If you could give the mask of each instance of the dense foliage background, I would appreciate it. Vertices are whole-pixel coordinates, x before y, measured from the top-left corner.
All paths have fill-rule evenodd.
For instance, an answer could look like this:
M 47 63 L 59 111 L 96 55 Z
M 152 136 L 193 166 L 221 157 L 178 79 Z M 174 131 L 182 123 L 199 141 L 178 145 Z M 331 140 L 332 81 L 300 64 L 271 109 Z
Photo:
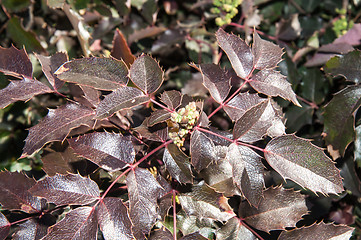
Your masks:
M 203 0 L 195 1 L 157 0 L 59 1 L 2 0 L 0 15 L 0 45 L 7 48 L 13 45 L 20 49 L 25 47 L 33 66 L 33 77 L 44 83 L 47 81 L 35 54 L 50 56 L 58 52 L 67 52 L 70 59 L 92 56 L 107 56 L 121 54 L 114 52 L 113 43 L 125 39 L 133 55 L 137 57 L 144 53 L 149 54 L 157 60 L 164 71 L 165 80 L 160 90 L 178 90 L 197 99 L 207 99 L 207 90 L 202 84 L 202 76 L 191 64 L 218 63 L 227 68 L 231 67 L 227 57 L 218 46 L 215 35 L 219 27 L 238 35 L 248 43 L 252 41 L 253 31 L 257 31 L 262 38 L 274 42 L 284 49 L 283 61 L 279 63 L 278 70 L 287 76 L 302 108 L 280 98 L 275 99 L 285 112 L 286 131 L 300 137 L 312 139 L 313 144 L 326 149 L 340 170 L 346 191 L 340 195 L 323 196 L 301 189 L 308 197 L 310 213 L 299 223 L 299 227 L 322 221 L 348 225 L 356 228 L 353 234 L 355 239 L 361 234 L 361 187 L 359 178 L 361 174 L 361 135 L 358 92 L 350 90 L 357 102 L 354 109 L 345 108 L 343 99 L 337 99 L 326 107 L 336 93 L 348 86 L 360 84 L 361 60 L 358 48 L 361 42 L 360 1 L 330 0 L 322 1 L 314 0 L 304 1 L 300 0 L 278 1 L 256 0 Z M 66 102 L 61 95 L 75 95 L 80 90 L 74 85 L 58 95 L 48 94 L 34 97 L 28 102 L 16 102 L 0 110 L 0 168 L 12 171 L 23 171 L 29 176 L 39 180 L 44 176 L 42 154 L 53 151 L 48 147 L 33 155 L 21 158 L 28 129 L 38 123 L 47 113 L 47 108 L 54 108 Z M 101 171 L 92 172 L 98 167 L 88 161 L 74 164 L 73 168 L 83 175 L 93 174 L 104 175 L 98 178 L 115 178 Z M 221 111 L 212 116 L 212 124 L 222 130 L 231 129 L 234 123 Z M 290 181 L 283 183 L 282 177 L 276 175 L 265 177 L 267 186 L 282 184 L 287 188 L 302 189 Z M 141 112 L 135 112 L 131 122 L 125 118 L 117 124 L 126 129 L 128 125 L 139 126 L 143 120 Z M 218 105 L 214 102 L 208 102 L 205 111 L 208 116 Z M 8 77 L 0 74 L 0 89 L 9 85 Z M 20 213 L 6 213 L 11 222 L 21 218 Z M 278 237 L 279 231 L 270 234 L 260 233 L 265 239 Z M 349 125 L 351 120 L 352 129 L 347 131 L 338 125 Z M 336 114 L 331 109 L 337 109 Z

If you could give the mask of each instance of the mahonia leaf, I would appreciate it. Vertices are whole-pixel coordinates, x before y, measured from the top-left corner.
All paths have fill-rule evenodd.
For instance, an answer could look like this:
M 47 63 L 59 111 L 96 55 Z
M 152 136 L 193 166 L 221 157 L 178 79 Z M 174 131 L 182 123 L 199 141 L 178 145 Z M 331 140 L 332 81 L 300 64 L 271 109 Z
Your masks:
M 224 30 L 220 28 L 216 33 L 217 40 L 219 45 L 227 55 L 231 63 L 233 68 L 239 77 L 243 78 L 247 78 L 251 72 L 253 67 L 253 56 L 250 47 L 240 38 L 232 34 L 227 34 Z
M 173 90 L 169 91 L 164 91 L 161 95 L 160 99 L 163 103 L 167 105 L 167 107 L 171 109 L 171 110 L 175 110 L 178 106 L 179 107 L 182 102 L 182 95 L 179 91 Z
M 346 239 L 350 239 L 354 230 L 354 228 L 348 226 L 342 225 L 326 224 L 322 221 L 321 223 L 312 225 L 308 227 L 305 227 L 288 231 L 282 232 L 278 239 L 279 240 L 306 240 L 323 239 L 338 240 Z
M 42 66 L 42 70 L 49 82 L 53 87 L 56 90 L 62 87 L 64 83 L 64 82 L 59 79 L 54 73 L 61 65 L 68 61 L 68 55 L 62 52 L 58 52 L 53 55 L 49 57 L 35 54 Z
M 127 177 L 127 184 L 129 199 L 129 207 L 130 217 L 133 224 L 132 230 L 134 235 L 136 239 L 144 239 L 144 234 L 148 234 L 155 223 L 158 215 L 157 208 L 157 199 L 164 190 L 150 172 L 147 170 L 139 168 L 135 168 L 129 173 Z
M 96 89 L 105 90 L 114 90 L 127 85 L 128 81 L 128 70 L 126 64 L 122 61 L 112 58 L 103 58 L 91 57 L 89 58 L 85 58 L 72 60 L 63 64 L 55 73 L 56 76 L 63 81 L 70 82 L 91 87 Z
M 32 98 L 33 96 L 41 94 L 49 93 L 53 92 L 50 88 L 39 81 L 33 79 L 25 78 L 21 80 L 12 80 L 5 88 L 1 89 L 0 90 L 0 108 L 3 108 L 14 102 L 19 101 L 26 101 Z
M 153 112 L 152 113 L 147 122 L 148 126 L 152 126 L 159 123 L 163 122 L 171 118 L 171 113 L 166 110 L 162 109 L 158 109 Z
M 263 165 L 261 161 L 262 158 L 254 151 L 248 147 L 243 146 L 233 143 L 229 146 L 229 150 L 226 156 L 232 167 L 233 179 L 236 184 L 240 189 L 245 197 L 253 206 L 257 207 L 260 201 L 263 196 L 264 181 L 263 174 Z
M 174 239 L 173 235 L 167 228 L 163 227 L 160 229 L 159 229 L 152 231 L 150 236 L 149 239 L 150 240 L 172 240 Z
M 267 232 L 271 230 L 281 229 L 285 229 L 287 227 L 295 227 L 295 225 L 307 211 L 305 196 L 299 193 L 292 190 L 288 190 L 281 188 L 268 188 L 264 193 L 264 197 L 259 204 L 258 208 L 251 207 L 247 202 L 241 202 L 239 209 L 239 214 L 242 220 L 243 220 L 248 224 L 257 229 Z
M 79 205 L 88 204 L 98 199 L 100 195 L 98 185 L 92 180 L 88 178 L 83 177 L 79 175 L 72 174 L 64 175 L 57 174 L 52 177 L 48 177 L 36 183 L 29 191 L 36 196 L 42 197 L 51 202 L 57 205 L 69 205 L 67 204 Z
M 97 211 L 97 215 L 98 223 L 103 234 L 105 240 L 110 240 L 117 239 L 128 240 L 135 239 L 133 235 L 131 230 L 132 224 L 129 216 L 127 207 L 125 206 L 120 198 L 109 197 L 102 200 L 99 204 Z
M 0 214 L 0 238 L 1 240 L 6 239 L 7 236 L 9 235 L 10 229 L 11 224 L 10 223 L 5 216 L 1 213 Z
M 134 61 L 129 71 L 129 75 L 133 83 L 137 86 L 143 91 L 147 94 L 150 94 L 156 91 L 161 85 L 163 81 L 164 74 L 158 63 L 151 57 L 147 55 L 142 55 Z
M 260 70 L 264 69 L 268 69 L 276 67 L 277 65 L 282 59 L 283 52 L 281 48 L 275 44 L 271 42 L 261 39 L 257 32 L 258 31 L 254 31 L 253 40 L 252 52 L 254 57 L 254 62 L 253 64 L 255 69 L 259 69 Z
M 23 223 L 18 225 L 17 231 L 16 232 L 12 237 L 13 240 L 19 240 L 23 239 L 32 240 L 38 240 L 45 236 L 47 233 L 48 226 L 44 224 L 41 224 L 41 220 L 35 219 L 30 219 Z
M 217 222 L 215 220 L 208 218 L 199 218 L 195 216 L 187 215 L 187 214 L 184 210 L 180 210 L 177 214 L 177 220 L 176 225 L 177 223 L 177 229 L 178 229 L 185 235 L 187 235 L 196 232 L 209 233 L 213 233 L 215 228 L 219 228 L 218 227 L 215 222 Z
M 64 152 L 52 152 L 48 154 L 41 158 L 43 165 L 42 169 L 45 171 L 47 175 L 52 176 L 53 176 L 57 173 L 66 175 L 66 174 L 74 172 L 73 171 L 73 169 L 71 165 L 71 162 L 75 162 L 79 160 L 77 156 L 76 156 L 71 148 L 67 148 Z
M 39 212 L 45 205 L 45 201 L 42 200 L 34 196 L 29 190 L 32 186 L 33 187 L 36 183 L 35 179 L 29 178 L 22 174 L 17 172 L 9 172 L 5 171 L 0 173 L 0 202 L 3 208 L 8 209 L 15 209 L 23 211 L 29 213 Z
M 179 182 L 182 183 L 191 183 L 193 182 L 193 178 L 191 170 L 190 162 L 189 161 L 189 157 L 185 154 L 174 144 L 169 144 L 166 148 L 164 152 L 163 159 L 163 161 L 167 169 L 171 176 Z
M 54 141 L 63 141 L 72 129 L 87 123 L 94 118 L 95 113 L 92 109 L 73 103 L 58 107 L 56 110 L 50 109 L 46 117 L 37 124 L 29 129 L 29 133 L 26 139 L 22 157 L 25 157 L 32 154 L 36 151 L 40 149 L 47 143 Z
M 361 75 L 361 66 L 360 68 L 361 60 L 360 62 L 361 56 L 361 51 L 357 50 L 353 51 L 343 55 L 336 56 L 330 59 L 325 65 L 324 70 L 325 72 L 333 75 L 334 76 L 341 76 L 345 77 L 348 81 L 352 81 L 358 84 L 359 83 L 361 82 L 360 73 Z
M 184 236 L 179 239 L 180 240 L 207 240 L 209 239 L 203 236 L 198 232 L 194 232 L 196 233 L 192 233 Z
M 216 161 L 216 154 L 214 148 L 214 142 L 203 133 L 197 130 L 195 130 L 191 135 L 190 146 L 191 158 L 191 162 L 194 167 L 198 172 L 205 168 L 211 163 L 215 161 Z
M 279 96 L 287 100 L 291 101 L 296 105 L 301 107 L 297 99 L 296 95 L 291 88 L 291 84 L 287 81 L 286 77 L 279 72 L 274 70 L 266 70 L 268 69 L 257 72 L 251 79 L 250 84 L 256 91 L 265 94 L 269 96 Z
M 355 127 L 354 129 L 355 114 L 356 110 L 360 107 L 361 103 L 361 86 L 357 85 L 355 86 L 349 86 L 334 95 L 333 99 L 325 106 L 323 116 L 324 114 L 324 126 L 323 135 L 325 139 L 327 145 L 332 145 L 334 150 L 339 150 L 342 156 L 344 154 L 345 150 L 350 143 L 354 140 L 355 136 Z
M 257 238 L 250 230 L 246 228 L 242 222 L 237 217 L 233 217 L 223 226 L 216 232 L 216 239 L 219 240 L 256 240 Z
M 97 119 L 102 119 L 110 116 L 116 112 L 122 109 L 132 108 L 133 107 L 149 101 L 149 97 L 145 95 L 142 91 L 136 88 L 130 87 L 124 87 L 118 89 L 105 97 L 99 104 L 97 108 L 97 112 L 96 115 Z
M 144 138 L 150 140 L 160 142 L 164 142 L 167 140 L 168 136 L 168 127 L 166 123 L 163 123 L 157 124 L 151 127 L 147 127 L 147 123 L 145 122 L 141 125 L 133 129 L 140 135 L 140 138 Z M 146 122 L 148 119 L 145 119 Z
M 260 103 L 265 100 L 265 99 L 258 96 L 258 94 L 250 94 L 247 92 L 243 93 L 241 93 L 237 95 L 233 98 L 226 104 L 223 107 L 225 111 L 228 115 L 232 121 L 237 121 L 246 111 L 250 109 L 254 106 Z
M 66 239 L 89 240 L 97 240 L 97 234 L 98 228 L 94 208 L 85 206 L 87 207 L 80 207 L 73 210 L 66 214 L 64 218 L 54 225 L 49 228 L 48 233 L 42 240 L 62 240 Z
M 283 178 L 290 179 L 305 188 L 307 188 L 314 192 L 320 192 L 324 194 L 334 193 L 334 195 L 343 191 L 343 186 L 339 171 L 335 166 L 331 159 L 326 156 L 322 149 L 312 144 L 309 140 L 298 137 L 294 135 L 285 135 L 272 139 L 267 145 L 264 154 L 267 161 L 273 169 L 279 173 Z
M 20 78 L 32 78 L 32 64 L 25 50 L 26 49 L 18 50 L 16 47 L 12 46 L 10 48 L 6 48 L 0 47 L 0 71 L 4 73 L 5 74 Z
M 222 194 L 217 192 L 202 181 L 198 185 L 194 185 L 191 192 L 178 195 L 178 198 L 183 208 L 187 215 L 191 216 L 195 216 L 198 218 L 209 218 L 220 221 L 226 221 L 231 218 L 235 215 L 232 210 L 228 203 L 227 199 Z
M 69 144 L 74 150 L 77 154 L 93 162 L 104 169 L 111 171 L 115 171 L 120 170 L 128 166 L 134 161 L 135 157 L 135 151 L 132 142 L 129 138 L 116 133 L 100 132 L 95 132 L 80 136 L 76 138 L 68 139 Z
M 231 88 L 230 81 L 231 80 L 224 69 L 222 69 L 219 65 L 211 64 L 202 64 L 198 67 L 202 75 L 203 79 L 203 84 L 209 91 L 214 100 L 219 103 L 223 103 L 223 102 L 226 98 Z
M 133 62 L 134 62 L 135 58 L 130 49 L 123 34 L 122 33 L 119 29 L 116 29 L 113 40 L 112 44 L 113 46 L 111 53 L 111 56 L 119 60 L 123 60 L 127 67 L 130 67 Z

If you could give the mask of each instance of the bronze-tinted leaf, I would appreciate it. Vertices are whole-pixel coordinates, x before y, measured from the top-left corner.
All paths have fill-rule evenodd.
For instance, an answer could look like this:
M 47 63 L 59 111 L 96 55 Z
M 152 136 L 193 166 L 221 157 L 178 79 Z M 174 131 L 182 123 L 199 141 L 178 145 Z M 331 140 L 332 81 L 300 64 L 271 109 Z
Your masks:
M 8 209 L 15 209 L 30 213 L 39 212 L 44 206 L 46 202 L 34 196 L 29 191 L 30 188 L 35 185 L 36 181 L 31 178 L 29 178 L 22 174 L 17 172 L 9 172 L 5 171 L 0 173 L 0 202 L 3 208 Z
M 163 81 L 164 74 L 158 63 L 151 57 L 147 55 L 142 55 L 134 61 L 130 69 L 129 75 L 133 83 L 137 86 L 143 91 L 148 94 L 155 92 L 161 85 Z
M 12 46 L 10 48 L 6 48 L 0 47 L 0 71 L 8 75 L 9 75 L 20 78 L 32 78 L 32 64 L 25 50 L 26 49 L 18 50 L 16 47 Z
M 78 205 L 88 204 L 98 199 L 100 195 L 98 186 L 93 180 L 74 174 L 62 175 L 57 174 L 52 177 L 48 177 L 36 183 L 29 191 L 36 196 L 42 197 L 53 203 L 57 205 L 65 205 L 69 204 Z
M 23 223 L 19 224 L 19 225 L 16 232 L 15 233 L 12 237 L 13 240 L 24 240 L 22 239 L 31 240 L 36 240 L 40 239 L 46 235 L 47 233 L 48 226 L 44 224 L 42 224 L 41 220 L 37 219 L 30 219 Z M 46 215 L 42 217 L 46 218 Z M 51 222 L 52 221 L 47 222 L 50 224 Z
M 42 240 L 62 240 L 67 239 L 90 240 L 96 240 L 97 238 L 98 225 L 94 208 L 86 206 L 87 207 L 80 207 L 73 210 L 66 214 L 65 217 L 56 224 L 50 227 L 48 233 Z
M 83 135 L 76 138 L 68 139 L 69 144 L 74 150 L 77 154 L 93 162 L 99 166 L 109 171 L 115 171 L 120 170 L 126 167 L 134 161 L 135 157 L 135 151 L 132 143 L 130 139 L 119 134 L 114 133 L 102 132 L 96 132 Z
M 184 236 L 179 239 L 181 240 L 207 240 L 209 239 L 203 236 L 198 232 L 194 232 L 196 233 L 192 233 Z
M 1 240 L 6 239 L 9 234 L 10 230 L 11 223 L 10 225 L 10 223 L 2 213 L 0 213 L 0 238 Z
M 144 234 L 148 234 L 155 223 L 158 215 L 157 207 L 157 199 L 164 190 L 150 172 L 147 170 L 139 168 L 136 168 L 129 173 L 127 177 L 127 185 L 129 197 L 129 205 L 130 217 L 133 224 L 132 228 L 134 236 L 138 239 L 144 239 Z
M 36 95 L 42 94 L 49 93 L 53 92 L 49 87 L 39 81 L 33 79 L 27 78 L 22 79 L 24 80 L 14 80 L 9 82 L 8 86 L 0 90 L 0 108 L 3 108 L 14 102 L 19 101 L 26 101 L 30 99 Z
M 170 119 L 171 115 L 172 114 L 168 111 L 163 109 L 157 109 L 159 110 L 155 110 L 148 119 L 147 122 L 148 126 L 152 126 L 159 123 L 163 122 L 169 119 Z
M 219 240 L 256 240 L 257 238 L 249 229 L 245 227 L 243 223 L 237 217 L 233 217 L 223 226 L 216 232 L 216 239 Z
M 267 145 L 264 154 L 267 161 L 273 169 L 279 173 L 284 178 L 290 179 L 305 188 L 307 188 L 314 192 L 320 192 L 324 194 L 328 194 L 331 193 L 336 194 L 343 191 L 343 186 L 339 171 L 335 166 L 331 159 L 326 156 L 322 149 L 312 144 L 309 140 L 300 138 L 293 135 L 285 135 L 272 139 Z
M 350 143 L 354 140 L 355 136 L 355 127 L 354 129 L 355 114 L 356 110 L 360 107 L 361 103 L 361 85 L 356 85 L 354 86 L 349 86 L 334 95 L 333 99 L 328 103 L 324 109 L 324 126 L 323 135 L 327 144 L 332 146 L 334 150 L 339 150 L 342 156 L 344 154 L 345 150 Z
M 233 121 L 237 121 L 246 111 L 250 109 L 254 106 L 265 100 L 265 99 L 258 96 L 258 94 L 250 94 L 247 92 L 245 93 L 241 93 L 237 95 L 233 98 L 223 107 L 226 112 L 231 119 Z
M 217 222 L 215 220 L 208 218 L 199 218 L 195 216 L 189 215 L 183 210 L 180 210 L 177 214 L 177 229 L 178 229 L 185 235 L 191 234 L 192 233 L 201 231 L 203 233 L 211 233 L 213 234 L 215 228 L 219 228 L 218 227 L 215 222 Z
M 73 169 L 70 163 L 74 162 L 79 160 L 72 149 L 71 148 L 67 148 L 64 152 L 52 152 L 42 157 L 43 166 L 42 169 L 50 176 L 54 176 L 56 173 L 63 174 L 73 173 Z
M 258 209 L 250 206 L 247 202 L 242 202 L 239 207 L 239 215 L 245 222 L 253 227 L 263 231 L 268 232 L 271 230 L 281 229 L 285 229 L 287 227 L 294 227 L 297 222 L 301 219 L 301 217 L 307 213 L 307 208 L 305 198 L 305 196 L 299 193 L 292 190 L 288 190 L 281 188 L 271 188 L 264 191 L 264 197 L 260 203 Z
M 163 159 L 163 161 L 167 169 L 171 176 L 179 182 L 182 183 L 191 183 L 193 182 L 193 178 L 191 170 L 191 166 L 189 161 L 189 157 L 180 150 L 177 146 L 173 144 L 169 144 L 166 148 L 164 152 Z
M 216 33 L 217 40 L 219 45 L 227 55 L 231 63 L 233 68 L 239 77 L 243 78 L 243 79 L 248 77 L 252 70 L 253 64 L 253 56 L 250 47 L 241 39 L 235 35 L 226 33 L 221 27 Z
M 282 57 L 283 53 L 281 48 L 273 43 L 265 40 L 261 39 L 257 32 L 258 31 L 254 31 L 253 40 L 252 52 L 254 56 L 254 68 L 259 69 L 259 70 L 272 68 L 276 67 L 278 63 L 282 60 Z
M 296 106 L 301 106 L 298 101 L 295 94 L 291 88 L 291 84 L 287 81 L 286 76 L 282 75 L 281 73 L 274 70 L 262 70 L 254 75 L 250 81 L 250 85 L 257 91 L 261 93 L 265 94 L 269 96 L 279 96 L 285 99 L 293 102 Z
M 122 109 L 131 108 L 146 102 L 149 100 L 149 97 L 145 95 L 142 91 L 136 88 L 130 87 L 124 87 L 118 89 L 112 93 L 106 96 L 98 105 L 97 110 L 96 117 L 99 119 L 105 118 L 110 116 L 116 112 Z
M 190 145 L 191 157 L 191 162 L 192 164 L 198 172 L 205 168 L 211 163 L 217 160 L 216 155 L 214 148 L 215 147 L 213 141 L 209 138 L 202 132 L 195 130 L 191 135 Z
M 105 90 L 114 90 L 127 85 L 128 81 L 128 70 L 125 63 L 116 59 L 112 58 L 103 58 L 91 57 L 89 58 L 85 58 L 72 60 L 62 65 L 55 73 L 58 78 L 64 81 L 69 82 L 75 83 L 81 85 L 85 85 L 96 89 Z
M 163 227 L 161 229 L 157 229 L 157 230 L 151 232 L 151 234 L 149 238 L 149 240 L 172 240 L 174 239 L 173 235 L 167 228 Z
M 42 69 L 45 75 L 49 82 L 53 87 L 56 90 L 62 87 L 64 83 L 63 81 L 59 80 L 57 76 L 54 73 L 61 65 L 68 61 L 68 57 L 66 53 L 60 52 L 58 52 L 53 55 L 48 57 L 36 54 L 36 56 L 40 62 L 42 66 Z
M 233 179 L 236 184 L 241 190 L 244 196 L 253 206 L 257 207 L 260 201 L 263 196 L 263 190 L 265 185 L 263 175 L 263 165 L 261 161 L 262 158 L 254 151 L 248 147 L 243 146 L 233 143 L 229 146 L 229 150 L 226 157 L 230 163 L 232 167 Z
M 119 239 L 129 240 L 134 239 L 131 228 L 132 224 L 130 220 L 127 207 L 125 206 L 120 198 L 115 198 L 106 198 L 100 202 L 97 211 L 97 215 L 98 223 L 103 234 L 105 240 L 112 240 Z
M 209 91 L 214 100 L 218 102 L 219 103 L 223 103 L 223 102 L 226 98 L 231 88 L 230 83 L 231 78 L 227 75 L 226 71 L 219 66 L 214 64 L 201 64 L 200 67 L 200 71 L 202 75 L 203 79 L 203 84 Z
M 94 118 L 95 113 L 92 109 L 76 104 L 72 103 L 60 107 L 54 110 L 50 108 L 47 116 L 43 119 L 36 125 L 30 128 L 29 133 L 25 141 L 26 142 L 24 148 L 22 156 L 23 157 L 33 154 L 36 151 L 42 148 L 46 143 L 54 141 L 62 141 L 69 134 L 70 130 L 83 124 L 87 124 L 91 120 Z
M 140 136 L 140 138 L 144 138 L 150 140 L 160 142 L 164 142 L 167 140 L 168 136 L 168 127 L 166 123 L 164 121 L 163 123 L 157 124 L 151 127 L 147 127 L 147 123 L 144 123 L 138 127 L 134 128 L 134 129 Z M 145 119 L 146 122 L 149 119 Z
M 132 54 L 130 49 L 123 34 L 122 33 L 119 29 L 116 29 L 113 40 L 113 47 L 111 52 L 111 56 L 119 60 L 123 60 L 127 66 L 129 68 L 134 61 L 135 59 L 134 55 Z
M 342 225 L 326 224 L 322 222 L 318 224 L 313 224 L 312 226 L 296 229 L 289 231 L 282 232 L 278 239 L 279 240 L 307 240 L 322 239 L 339 240 L 346 239 L 350 239 L 354 230 L 354 228 L 348 226 Z
M 171 110 L 175 110 L 178 106 L 179 107 L 182 101 L 182 95 L 179 91 L 173 90 L 169 91 L 164 91 L 161 95 L 161 101 L 167 105 L 167 107 L 171 109 Z

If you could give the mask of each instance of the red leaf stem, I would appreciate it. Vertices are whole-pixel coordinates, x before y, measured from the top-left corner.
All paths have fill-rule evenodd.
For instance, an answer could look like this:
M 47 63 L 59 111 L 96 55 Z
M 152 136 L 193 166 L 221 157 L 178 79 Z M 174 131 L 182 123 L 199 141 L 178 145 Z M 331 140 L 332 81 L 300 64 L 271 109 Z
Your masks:
M 176 221 L 176 190 L 173 189 L 172 191 L 173 201 L 173 234 L 174 240 L 177 240 L 177 236 Z
M 165 110 L 171 113 L 175 112 L 175 111 L 170 109 L 162 104 L 151 98 L 150 97 L 150 101 L 155 104 L 159 106 Z
M 254 230 L 241 219 L 239 219 L 241 224 L 247 228 L 249 230 L 260 240 L 265 240 Z

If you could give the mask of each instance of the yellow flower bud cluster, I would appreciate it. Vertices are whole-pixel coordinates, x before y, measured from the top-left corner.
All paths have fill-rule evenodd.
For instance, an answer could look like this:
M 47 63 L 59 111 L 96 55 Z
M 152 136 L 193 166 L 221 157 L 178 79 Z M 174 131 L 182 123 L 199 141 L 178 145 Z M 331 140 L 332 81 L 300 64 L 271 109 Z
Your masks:
M 214 7 L 211 10 L 212 13 L 220 16 L 215 19 L 217 25 L 220 26 L 231 23 L 233 17 L 235 17 L 238 13 L 238 7 L 242 4 L 242 0 L 214 0 L 213 3 Z

